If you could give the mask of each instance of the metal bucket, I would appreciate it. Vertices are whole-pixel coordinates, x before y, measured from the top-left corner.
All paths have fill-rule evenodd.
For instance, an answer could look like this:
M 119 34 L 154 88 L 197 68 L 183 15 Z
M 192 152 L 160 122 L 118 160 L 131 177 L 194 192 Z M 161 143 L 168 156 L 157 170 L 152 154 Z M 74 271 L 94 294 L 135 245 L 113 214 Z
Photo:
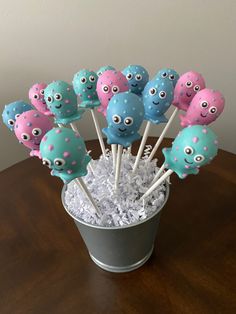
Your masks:
M 98 266 L 107 271 L 120 273 L 124 272 L 128 272 L 138 268 L 144 264 L 148 260 L 152 253 L 154 248 L 154 243 L 157 231 L 161 213 L 161 210 L 164 206 L 169 196 L 169 186 L 166 182 L 166 191 L 164 203 L 160 209 L 151 216 L 145 220 L 142 221 L 135 224 L 118 227 L 105 227 L 93 225 L 85 222 L 73 216 L 68 210 L 64 201 L 66 186 L 63 187 L 62 194 L 62 202 L 67 213 L 73 218 L 76 225 L 79 230 L 87 248 L 91 258 Z

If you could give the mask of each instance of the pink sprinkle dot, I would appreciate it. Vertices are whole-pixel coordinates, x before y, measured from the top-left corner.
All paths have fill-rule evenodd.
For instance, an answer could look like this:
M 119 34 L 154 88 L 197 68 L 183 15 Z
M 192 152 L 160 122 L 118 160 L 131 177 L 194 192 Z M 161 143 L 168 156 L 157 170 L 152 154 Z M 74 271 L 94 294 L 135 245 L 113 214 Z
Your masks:
M 49 151 L 53 151 L 54 147 L 51 143 L 48 147 Z
M 165 167 L 168 167 L 170 165 L 167 163 L 166 162 Z
M 60 129 L 56 129 L 56 134 L 58 134 L 62 132 Z
M 185 173 L 183 173 L 182 176 L 184 178 L 188 175 Z
M 73 172 L 73 171 L 69 169 L 70 170 L 67 170 L 68 175 L 69 174 L 72 174 Z
M 174 157 L 174 161 L 177 161 L 178 160 L 177 157 Z
M 70 103 L 70 101 L 71 100 L 67 99 L 65 101 L 66 104 Z
M 70 142 L 70 138 L 65 138 L 65 142 Z
M 205 135 L 206 134 L 208 133 L 207 129 L 204 128 L 202 131 Z
M 206 145 L 204 148 L 205 151 L 208 151 L 208 147 Z
M 75 160 L 71 162 L 71 165 L 76 165 L 77 163 Z
M 192 139 L 193 143 L 197 143 L 199 139 L 198 137 L 195 137 Z
M 63 153 L 64 158 L 65 157 L 66 158 L 70 157 L 70 153 L 66 151 Z
M 75 137 L 78 138 L 80 138 L 80 135 L 77 133 L 75 133 Z
M 185 165 L 185 168 L 188 169 L 191 167 L 189 165 Z
M 91 95 L 88 95 L 89 100 L 91 97 Z
M 42 139 L 43 143 L 44 142 L 47 140 L 47 136 L 44 136 Z
M 84 92 L 87 90 L 83 89 L 83 93 Z
M 70 113 L 72 111 L 70 110 L 66 110 L 67 113 Z
M 218 140 L 215 140 L 214 143 L 216 145 L 218 145 Z
M 176 146 L 176 150 L 179 150 L 179 148 L 180 147 Z
M 70 91 L 71 90 L 70 87 L 67 87 L 67 91 Z

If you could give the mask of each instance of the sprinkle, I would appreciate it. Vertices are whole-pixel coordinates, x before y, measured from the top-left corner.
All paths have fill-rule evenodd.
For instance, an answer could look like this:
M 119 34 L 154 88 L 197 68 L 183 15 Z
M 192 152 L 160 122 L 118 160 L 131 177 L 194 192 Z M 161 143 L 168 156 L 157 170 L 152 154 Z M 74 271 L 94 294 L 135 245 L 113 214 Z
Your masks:
M 65 142 L 70 142 L 70 138 L 65 138 Z
M 69 169 L 70 170 L 67 170 L 68 175 L 69 174 L 72 174 L 73 172 L 73 171 Z
M 45 135 L 42 139 L 43 143 L 44 142 L 47 140 L 47 136 Z
M 189 165 L 185 165 L 185 168 L 188 169 L 191 167 Z
M 77 163 L 75 160 L 71 162 L 71 165 L 76 165 Z
M 62 132 L 62 130 L 60 129 L 56 129 L 55 133 L 58 134 Z
M 66 151 L 63 153 L 63 155 L 66 159 L 67 158 L 71 156 L 70 152 Z
M 41 116 L 37 113 L 33 115 L 35 116 L 34 117 L 38 118 L 39 117 Z
M 54 147 L 51 143 L 48 147 L 49 151 L 53 151 Z
M 31 127 L 32 125 L 31 121 L 30 123 L 29 121 L 27 124 L 28 127 Z
M 207 129 L 203 128 L 205 129 L 202 129 L 202 131 L 205 135 L 206 134 L 208 133 Z
M 65 101 L 66 104 L 70 103 L 70 101 L 71 100 L 67 99 Z
M 214 144 L 217 145 L 218 145 L 218 140 L 214 140 Z
M 193 140 L 192 138 L 193 143 L 197 143 L 199 140 L 199 138 L 197 137 L 193 137 Z
M 204 148 L 204 151 L 208 151 L 208 147 L 206 145 Z
M 182 174 L 182 178 L 184 178 L 188 175 L 185 173 L 184 173 Z

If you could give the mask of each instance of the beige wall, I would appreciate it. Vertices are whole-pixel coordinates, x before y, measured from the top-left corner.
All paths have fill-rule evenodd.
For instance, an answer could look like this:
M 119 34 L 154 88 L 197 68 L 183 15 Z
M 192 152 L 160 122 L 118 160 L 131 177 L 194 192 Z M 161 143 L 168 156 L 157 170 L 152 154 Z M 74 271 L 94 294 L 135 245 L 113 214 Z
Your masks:
M 226 108 L 222 116 L 211 126 L 219 135 L 221 148 L 236 153 L 236 145 L 235 136 L 236 130 L 235 121 L 236 117 L 235 88 L 236 68 L 235 64 L 236 52 L 235 34 L 236 30 L 236 0 L 181 0 L 177 1 L 165 0 L 151 0 L 141 1 L 121 0 L 117 1 L 109 0 L 37 0 L 12 0 L 6 1 L 0 0 L 0 76 L 1 80 L 0 89 L 1 110 L 5 104 L 19 99 L 27 100 L 28 88 L 34 83 L 40 81 L 50 82 L 55 79 L 71 81 L 74 73 L 83 68 L 96 69 L 102 65 L 111 64 L 120 69 L 131 63 L 141 64 L 149 70 L 152 77 L 159 68 L 166 66 L 171 66 L 181 73 L 193 69 L 203 73 L 209 87 L 222 90 L 226 98 Z M 13 134 L 6 129 L 1 123 L 0 129 L 1 155 L 0 169 L 3 169 L 27 157 L 26 150 L 18 144 Z M 91 117 L 87 114 L 80 126 L 81 132 L 86 139 L 96 138 L 93 126 L 88 127 L 87 120 L 91 121 Z M 178 118 L 167 136 L 174 136 L 179 128 Z M 152 135 L 159 135 L 162 127 L 153 127 Z M 101 122 L 105 125 L 104 120 L 100 117 Z

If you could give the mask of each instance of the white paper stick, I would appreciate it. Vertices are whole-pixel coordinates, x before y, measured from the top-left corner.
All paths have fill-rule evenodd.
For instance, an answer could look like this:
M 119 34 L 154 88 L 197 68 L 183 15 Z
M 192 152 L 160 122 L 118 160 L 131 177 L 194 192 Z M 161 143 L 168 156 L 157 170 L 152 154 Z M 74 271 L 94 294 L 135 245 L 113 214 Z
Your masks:
M 130 145 L 127 150 L 128 152 L 128 156 L 130 156 L 132 152 L 132 145 Z
M 178 108 L 175 108 L 175 110 L 173 112 L 161 134 L 154 147 L 151 153 L 148 158 L 147 160 L 146 158 L 146 162 L 150 162 L 153 158 L 163 139 L 170 126 L 178 111 Z
M 58 123 L 58 127 L 61 128 L 63 128 L 63 124 Z
M 140 199 L 141 200 L 145 199 L 145 198 L 153 192 L 163 181 L 173 173 L 173 170 L 170 169 L 162 175 L 146 192 Z
M 105 147 L 102 135 L 101 129 L 97 118 L 95 113 L 94 109 L 91 109 L 91 112 L 95 127 L 99 141 L 103 156 L 104 156 L 105 159 L 106 155 Z
M 117 152 L 117 144 L 111 144 L 112 153 L 113 159 L 113 168 L 115 172 L 116 166 Z
M 143 151 L 148 135 L 151 125 L 151 123 L 152 122 L 148 121 L 144 132 L 140 146 L 137 154 L 133 169 L 133 173 L 135 173 L 137 169 L 138 165 L 139 162 L 142 155 Z
M 115 180 L 115 190 L 117 190 L 119 182 L 120 172 L 121 163 L 123 150 L 123 146 L 122 145 L 118 145 L 118 149 L 117 154 L 116 163 Z
M 164 171 L 165 167 L 165 163 L 163 163 L 163 164 L 158 171 L 151 183 L 151 185 L 155 183 L 160 176 L 163 171 Z
M 75 179 L 76 182 L 81 188 L 86 195 L 91 204 L 93 209 L 93 213 L 95 213 L 99 215 L 100 215 L 100 211 L 97 206 L 97 205 L 94 200 L 90 192 L 87 187 L 82 178 L 79 177 Z

